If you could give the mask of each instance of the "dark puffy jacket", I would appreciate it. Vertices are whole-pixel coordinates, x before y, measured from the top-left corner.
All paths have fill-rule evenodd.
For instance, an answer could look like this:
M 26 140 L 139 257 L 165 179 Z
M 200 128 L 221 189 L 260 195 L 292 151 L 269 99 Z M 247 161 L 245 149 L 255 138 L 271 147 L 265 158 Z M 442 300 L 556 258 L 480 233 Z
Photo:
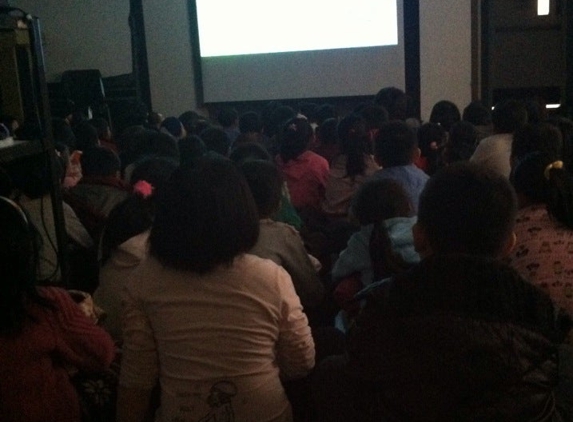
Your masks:
M 408 273 L 383 283 L 366 294 L 366 304 L 348 336 L 349 371 L 353 378 L 361 380 L 370 408 L 364 409 L 369 416 L 383 416 L 383 421 L 552 421 L 555 405 L 553 392 L 558 380 L 557 345 L 562 342 L 570 326 L 570 320 L 555 309 L 548 297 L 526 282 L 510 268 L 498 262 L 478 257 L 451 255 L 433 257 L 425 260 Z

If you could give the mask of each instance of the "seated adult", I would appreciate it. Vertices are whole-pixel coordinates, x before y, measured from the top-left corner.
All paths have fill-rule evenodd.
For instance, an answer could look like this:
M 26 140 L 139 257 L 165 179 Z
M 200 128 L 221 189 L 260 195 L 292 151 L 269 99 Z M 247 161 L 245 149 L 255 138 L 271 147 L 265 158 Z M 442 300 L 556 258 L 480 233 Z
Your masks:
M 429 177 L 426 173 L 414 165 L 421 153 L 418 147 L 417 138 L 415 133 L 406 123 L 399 121 L 392 121 L 382 125 L 375 140 L 375 158 L 382 168 L 373 174 L 372 179 L 391 179 L 397 181 L 404 189 L 408 195 L 413 209 L 413 215 L 417 214 L 419 197 Z
M 417 223 L 413 229 L 414 243 L 423 260 L 410 271 L 372 285 L 359 294 L 365 303 L 347 337 L 348 358 L 333 358 L 320 367 L 315 392 L 321 407 L 318 414 L 328 421 L 364 421 L 383 420 L 406 421 L 558 421 L 555 394 L 558 384 L 558 347 L 571 327 L 571 318 L 556 309 L 548 296 L 526 282 L 511 268 L 501 262 L 515 244 L 514 226 L 517 204 L 514 191 L 505 177 L 468 163 L 446 166 L 430 179 L 421 197 Z
M 7 421 L 34 422 L 81 422 L 80 402 L 70 378 L 70 369 L 89 371 L 102 371 L 109 366 L 114 356 L 114 345 L 108 334 L 85 315 L 67 292 L 56 287 L 36 287 L 40 236 L 24 211 L 14 202 L 4 197 L 0 198 L 0 307 L 0 419 Z
M 290 421 L 292 410 L 280 380 L 305 376 L 314 365 L 314 344 L 308 323 L 288 273 L 274 263 L 246 253 L 255 245 L 259 231 L 258 214 L 246 181 L 234 164 L 227 159 L 206 157 L 195 169 L 179 168 L 158 195 L 155 219 L 150 235 L 150 253 L 127 280 L 123 302 L 123 354 L 118 403 L 118 422 L 141 421 L 146 411 L 151 391 L 159 380 L 161 387 L 161 407 L 156 416 L 157 421 L 230 419 L 261 421 Z

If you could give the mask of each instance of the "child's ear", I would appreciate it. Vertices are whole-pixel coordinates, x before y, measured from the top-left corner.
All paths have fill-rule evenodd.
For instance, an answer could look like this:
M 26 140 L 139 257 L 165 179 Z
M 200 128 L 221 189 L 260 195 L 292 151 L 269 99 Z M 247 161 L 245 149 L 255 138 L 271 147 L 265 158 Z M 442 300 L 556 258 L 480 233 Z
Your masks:
M 513 250 L 517 242 L 517 236 L 515 232 L 512 232 L 511 234 L 506 241 L 506 242 L 503 248 L 500 253 L 500 258 L 504 258 L 508 256 Z
M 427 235 L 425 229 L 417 222 L 412 228 L 413 237 L 415 250 L 417 251 L 421 258 L 429 257 L 432 253 L 431 247 L 428 241 Z

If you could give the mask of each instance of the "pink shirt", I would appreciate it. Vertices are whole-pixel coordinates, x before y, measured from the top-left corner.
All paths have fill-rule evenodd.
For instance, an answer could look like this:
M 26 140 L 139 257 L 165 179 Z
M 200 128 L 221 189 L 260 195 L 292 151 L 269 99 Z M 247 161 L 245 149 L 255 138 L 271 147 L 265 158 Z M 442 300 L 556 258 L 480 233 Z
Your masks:
M 310 208 L 319 209 L 323 199 L 329 172 L 329 165 L 326 159 L 311 151 L 307 150 L 295 159 L 284 163 L 279 155 L 276 160 L 278 165 L 284 176 L 289 190 L 292 204 L 296 208 Z

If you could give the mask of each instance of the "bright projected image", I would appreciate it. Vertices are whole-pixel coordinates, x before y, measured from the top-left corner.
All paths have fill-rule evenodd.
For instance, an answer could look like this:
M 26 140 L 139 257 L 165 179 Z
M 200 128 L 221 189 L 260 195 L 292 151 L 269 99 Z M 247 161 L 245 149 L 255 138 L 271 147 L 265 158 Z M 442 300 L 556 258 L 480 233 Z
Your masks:
M 272 0 L 196 0 L 198 27 L 201 57 L 212 57 L 287 52 L 383 46 L 398 44 L 398 31 L 397 0 L 290 0 L 286 1 Z

